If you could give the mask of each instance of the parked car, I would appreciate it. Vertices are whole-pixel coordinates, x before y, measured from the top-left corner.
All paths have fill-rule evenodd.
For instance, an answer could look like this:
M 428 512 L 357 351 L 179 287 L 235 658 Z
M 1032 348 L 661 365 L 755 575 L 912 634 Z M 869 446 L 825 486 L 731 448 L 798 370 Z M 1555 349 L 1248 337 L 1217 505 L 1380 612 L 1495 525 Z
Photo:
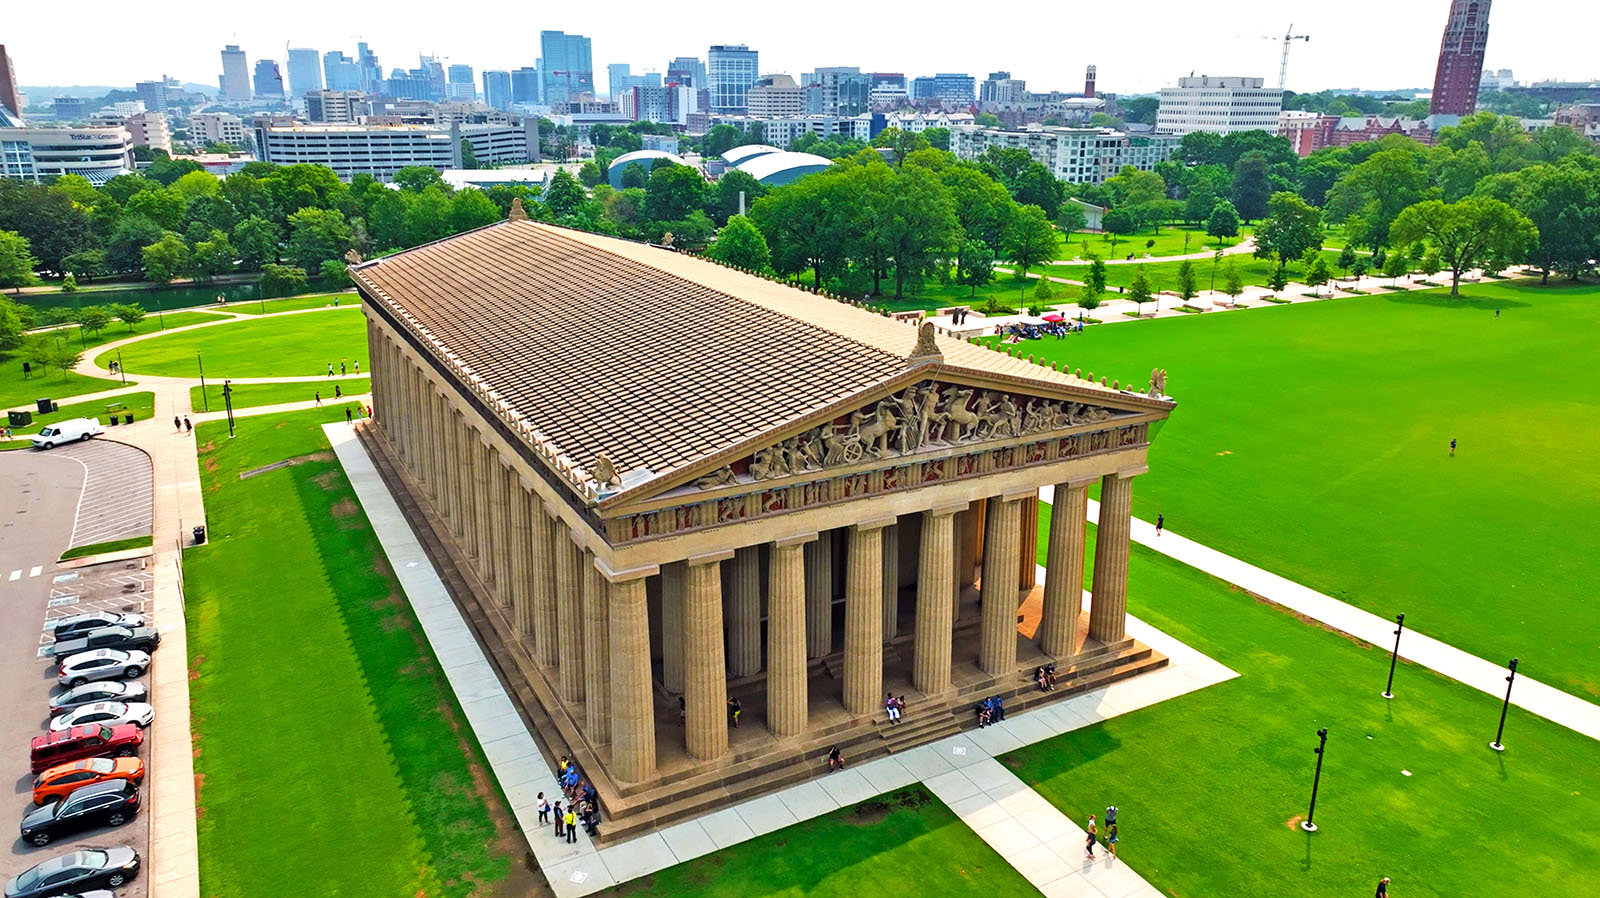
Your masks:
M 62 661 L 58 670 L 58 681 L 62 686 L 76 687 L 92 681 L 138 678 L 149 666 L 150 658 L 148 653 L 141 651 L 123 651 L 111 649 L 100 649 L 93 651 L 68 656 Z
M 133 723 L 120 726 L 97 725 L 81 727 L 34 737 L 30 744 L 31 773 L 38 774 L 48 769 L 68 762 L 97 757 L 134 757 L 144 739 L 143 729 Z
M 103 701 L 136 702 L 144 701 L 147 694 L 147 688 L 143 683 L 115 680 L 110 680 L 85 684 L 51 696 L 50 711 L 53 716 L 78 707 Z
M 73 791 L 64 799 L 51 802 L 26 814 L 21 822 L 21 839 L 36 846 L 46 845 L 60 835 L 100 826 L 121 826 L 132 820 L 138 812 L 140 805 L 139 785 L 127 780 L 115 780 L 82 787 Z
M 104 758 L 100 757 L 80 760 L 55 766 L 44 771 L 35 778 L 32 794 L 34 803 L 41 805 L 51 801 L 62 799 L 77 789 L 93 784 L 115 780 L 126 780 L 136 783 L 141 782 L 145 774 L 144 762 L 135 757 Z
M 78 726 L 93 725 L 108 725 L 113 727 L 124 724 L 134 724 L 142 728 L 147 727 L 153 722 L 154 712 L 153 706 L 147 703 L 100 702 L 76 708 L 57 716 L 50 721 L 48 727 L 52 731 L 66 731 Z
M 4 898 L 45 898 L 76 893 L 82 895 L 87 889 L 118 888 L 136 878 L 141 866 L 140 856 L 134 849 L 124 846 L 103 848 L 88 848 L 57 856 L 19 874 L 7 882 L 4 889 Z
M 104 432 L 96 418 L 77 418 L 66 420 L 45 426 L 31 438 L 34 447 L 47 450 L 64 443 L 75 441 L 85 441 Z
M 53 634 L 57 640 L 70 639 L 85 635 L 90 631 L 112 626 L 122 626 L 130 629 L 145 626 L 148 622 L 142 615 L 131 613 L 121 613 L 105 611 L 90 611 L 45 622 L 45 629 Z
M 64 656 L 99 649 L 132 650 L 151 652 L 160 644 L 160 636 L 156 628 L 148 626 L 132 628 L 113 626 L 93 630 L 82 636 L 64 640 L 58 638 L 56 642 L 45 649 L 45 655 Z

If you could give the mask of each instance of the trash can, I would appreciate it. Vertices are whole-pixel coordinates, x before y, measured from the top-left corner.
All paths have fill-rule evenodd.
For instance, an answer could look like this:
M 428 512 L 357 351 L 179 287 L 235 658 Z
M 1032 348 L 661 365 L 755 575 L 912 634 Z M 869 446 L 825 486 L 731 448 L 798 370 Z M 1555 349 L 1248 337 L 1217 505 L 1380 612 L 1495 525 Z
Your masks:
M 198 545 L 204 543 L 206 539 L 206 529 L 204 525 L 195 525 L 192 530 L 194 544 Z
M 25 410 L 19 411 L 10 411 L 8 414 L 8 423 L 12 428 L 26 426 L 32 424 L 32 412 Z
M 56 411 L 56 404 L 52 399 L 46 398 L 41 398 L 36 400 L 36 405 L 38 413 L 42 415 Z
M 125 424 L 133 424 L 133 414 L 129 413 L 125 414 L 123 420 Z
M 118 418 L 116 414 L 111 414 L 108 419 L 108 426 L 117 426 L 118 422 Z

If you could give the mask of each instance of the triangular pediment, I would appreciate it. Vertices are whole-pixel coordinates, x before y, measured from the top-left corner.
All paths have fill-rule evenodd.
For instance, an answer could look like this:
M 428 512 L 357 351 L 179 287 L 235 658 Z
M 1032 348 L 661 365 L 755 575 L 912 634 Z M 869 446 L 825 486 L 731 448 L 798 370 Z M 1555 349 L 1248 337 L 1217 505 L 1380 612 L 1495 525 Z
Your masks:
M 772 429 L 694 464 L 602 498 L 601 509 L 618 509 L 669 495 L 691 501 L 707 496 L 816 479 L 866 468 L 891 467 L 980 449 L 1103 430 L 1123 423 L 1164 416 L 1169 405 L 1132 394 L 999 377 L 964 369 L 952 370 L 929 364 L 814 413 Z

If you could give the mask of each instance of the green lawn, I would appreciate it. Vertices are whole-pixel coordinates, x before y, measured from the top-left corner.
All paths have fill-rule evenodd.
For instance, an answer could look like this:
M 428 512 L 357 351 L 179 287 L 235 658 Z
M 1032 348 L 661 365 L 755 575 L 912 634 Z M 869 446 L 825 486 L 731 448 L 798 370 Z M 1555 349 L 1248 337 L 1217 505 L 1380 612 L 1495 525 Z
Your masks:
M 1054 258 L 1070 262 L 1075 259 L 1087 260 L 1091 254 L 1104 259 L 1122 259 L 1132 252 L 1136 258 L 1147 256 L 1161 257 L 1212 251 L 1217 248 L 1235 245 L 1251 233 L 1251 228 L 1243 227 L 1239 236 L 1220 241 L 1206 234 L 1203 227 L 1163 226 L 1158 235 L 1153 228 L 1147 228 L 1134 235 L 1119 235 L 1113 245 L 1110 235 L 1101 233 L 1075 232 L 1069 240 L 1058 242 Z
M 172 376 L 198 377 L 197 353 L 204 365 L 207 378 L 273 376 L 317 376 L 325 373 L 330 362 L 336 370 L 340 362 L 367 361 L 365 318 L 354 310 L 245 320 L 221 326 L 153 338 L 121 349 L 127 371 Z M 103 367 L 111 358 L 104 353 L 94 360 Z
M 337 301 L 339 307 L 360 305 L 360 295 L 354 292 L 343 292 L 339 293 L 324 293 L 258 301 L 246 301 L 230 304 L 227 310 L 237 313 L 250 315 L 269 314 L 306 309 L 331 307 Z
M 805 895 L 820 898 L 913 894 L 918 896 L 1021 895 L 1035 892 L 1023 877 L 922 786 L 913 786 L 818 818 L 814 818 L 603 892 L 605 896 L 659 896 L 663 898 L 770 898 Z
M 36 366 L 30 377 L 24 377 L 22 366 L 24 360 L 16 350 L 0 351 L 0 409 L 32 402 L 41 397 L 62 398 L 116 388 L 122 385 L 120 378 L 100 378 L 71 374 L 64 375 L 56 370 L 41 372 Z M 92 335 L 82 333 L 76 326 L 50 332 L 70 344 L 91 349 L 96 346 L 133 336 L 155 332 L 161 328 L 161 322 L 154 314 L 132 328 L 116 320 L 104 330 Z M 192 312 L 165 314 L 165 327 L 170 328 L 211 320 L 216 317 Z M 115 359 L 115 353 L 109 353 L 107 359 Z
M 1107 280 L 1111 297 L 1116 298 L 1116 288 L 1129 286 L 1136 272 L 1142 267 L 1154 290 L 1177 290 L 1177 274 L 1183 262 L 1152 262 L 1139 265 L 1123 264 L 1106 266 Z M 1255 258 L 1250 253 L 1226 257 L 1216 268 L 1216 284 L 1219 291 L 1223 286 L 1225 268 L 1232 259 L 1239 265 L 1243 282 L 1247 285 L 1265 285 L 1276 265 L 1275 261 Z M 1081 282 L 1087 272 L 1087 267 L 1075 265 L 1055 265 L 1045 272 L 1052 276 Z M 1210 287 L 1213 262 L 1209 260 L 1192 260 L 1199 289 L 1203 291 Z M 1298 262 L 1288 265 L 1289 280 L 1300 281 L 1306 267 Z M 1339 253 L 1324 251 L 1332 273 L 1339 274 L 1334 265 Z M 1367 287 L 1376 288 L 1376 282 L 1367 281 Z
M 1600 440 L 1600 384 L 1586 375 L 1600 318 L 1600 286 L 1539 286 L 1525 281 L 1466 286 L 1459 300 L 1438 291 L 1375 295 L 1222 315 L 1187 316 L 1089 332 L 1080 340 L 1034 342 L 1023 351 L 1143 386 L 1152 367 L 1166 367 L 1178 406 L 1150 450 L 1151 471 L 1134 486 L 1134 513 L 1150 521 L 1160 512 L 1175 531 L 1385 617 L 1404 610 L 1410 626 L 1499 664 L 1518 655 L 1527 674 L 1593 701 L 1600 693 L 1600 609 L 1589 594 L 1600 575 L 1600 556 L 1588 543 L 1600 526 L 1600 474 L 1589 453 Z M 1447 456 L 1450 439 L 1460 440 L 1457 458 Z
M 1393 877 L 1392 894 L 1410 896 L 1600 894 L 1600 832 L 1591 824 L 1600 809 L 1600 774 L 1595 773 L 1593 741 L 1514 707 L 1508 717 L 1503 755 L 1490 750 L 1501 704 L 1494 698 L 1404 662 L 1396 674 L 1393 702 L 1382 699 L 1389 654 L 1312 625 L 1154 552 L 1135 546 L 1130 566 L 1130 612 L 1240 673 L 1236 679 L 1010 753 L 1001 761 L 1076 821 L 1115 803 L 1119 808 L 1119 856 L 1163 893 L 1185 896 L 1258 895 L 1369 895 L 1380 876 Z M 1330 730 L 1315 819 L 1320 831 L 1308 836 L 1295 825 L 1307 809 L 1319 727 Z
M 220 421 L 202 424 L 198 430 L 210 542 L 184 553 L 198 809 L 201 894 L 268 896 L 324 895 L 459 896 L 490 893 L 523 852 L 475 741 L 337 461 L 333 459 L 318 424 L 340 417 L 338 408 L 252 418 L 233 441 Z M 292 456 L 305 462 L 240 480 L 239 472 Z
M 118 394 L 114 397 L 59 406 L 57 411 L 46 415 L 34 415 L 32 428 L 59 421 L 82 417 L 97 418 L 102 424 L 106 423 L 108 405 L 120 403 L 126 406 L 115 411 L 119 419 L 131 413 L 136 421 L 146 420 L 153 415 L 154 394 L 148 391 Z
M 61 554 L 59 560 L 63 561 L 88 556 L 148 547 L 152 546 L 152 536 L 146 535 L 126 538 L 72 548 Z
M 239 409 L 302 401 L 312 401 L 319 392 L 324 403 L 334 403 L 334 389 L 336 384 L 344 396 L 359 395 L 370 392 L 371 382 L 369 377 L 331 380 L 327 379 L 263 384 L 233 384 L 231 398 L 233 408 Z M 211 410 L 223 409 L 222 384 L 208 381 L 203 398 L 201 387 L 192 387 L 190 391 L 191 409 L 198 410 L 205 408 L 208 399 Z

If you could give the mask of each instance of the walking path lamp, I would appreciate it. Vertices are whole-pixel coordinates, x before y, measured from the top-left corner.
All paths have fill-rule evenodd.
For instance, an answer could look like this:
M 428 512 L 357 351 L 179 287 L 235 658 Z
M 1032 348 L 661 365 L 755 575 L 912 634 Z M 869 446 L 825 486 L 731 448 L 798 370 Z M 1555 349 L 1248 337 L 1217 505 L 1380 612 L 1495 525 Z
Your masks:
M 203 369 L 203 359 L 200 353 L 197 352 L 197 363 L 201 383 L 203 407 L 204 411 L 209 412 L 209 399 Z
M 126 386 L 126 375 L 123 365 L 121 352 L 119 348 L 117 351 L 117 368 L 118 372 L 121 377 L 122 384 Z
M 235 437 L 234 426 L 234 418 L 231 405 L 231 380 L 225 380 L 222 395 L 224 399 L 229 430 L 229 438 L 231 439 Z
M 1385 699 L 1393 699 L 1392 688 L 1397 660 L 1398 649 L 1405 619 L 1405 613 L 1398 613 L 1396 619 L 1395 642 L 1391 657 L 1391 665 L 1386 688 L 1382 694 Z
M 1318 828 L 1313 821 L 1316 802 L 1328 730 L 1324 727 L 1316 731 L 1320 741 L 1319 746 L 1313 750 L 1317 757 L 1313 786 L 1307 817 L 1300 825 L 1303 830 L 1309 833 L 1316 832 Z
M 1506 677 L 1507 688 L 1496 736 L 1494 740 L 1489 743 L 1489 747 L 1498 752 L 1505 750 L 1501 740 L 1503 733 L 1512 688 L 1518 664 L 1518 659 L 1514 658 L 1509 663 L 1509 673 Z

